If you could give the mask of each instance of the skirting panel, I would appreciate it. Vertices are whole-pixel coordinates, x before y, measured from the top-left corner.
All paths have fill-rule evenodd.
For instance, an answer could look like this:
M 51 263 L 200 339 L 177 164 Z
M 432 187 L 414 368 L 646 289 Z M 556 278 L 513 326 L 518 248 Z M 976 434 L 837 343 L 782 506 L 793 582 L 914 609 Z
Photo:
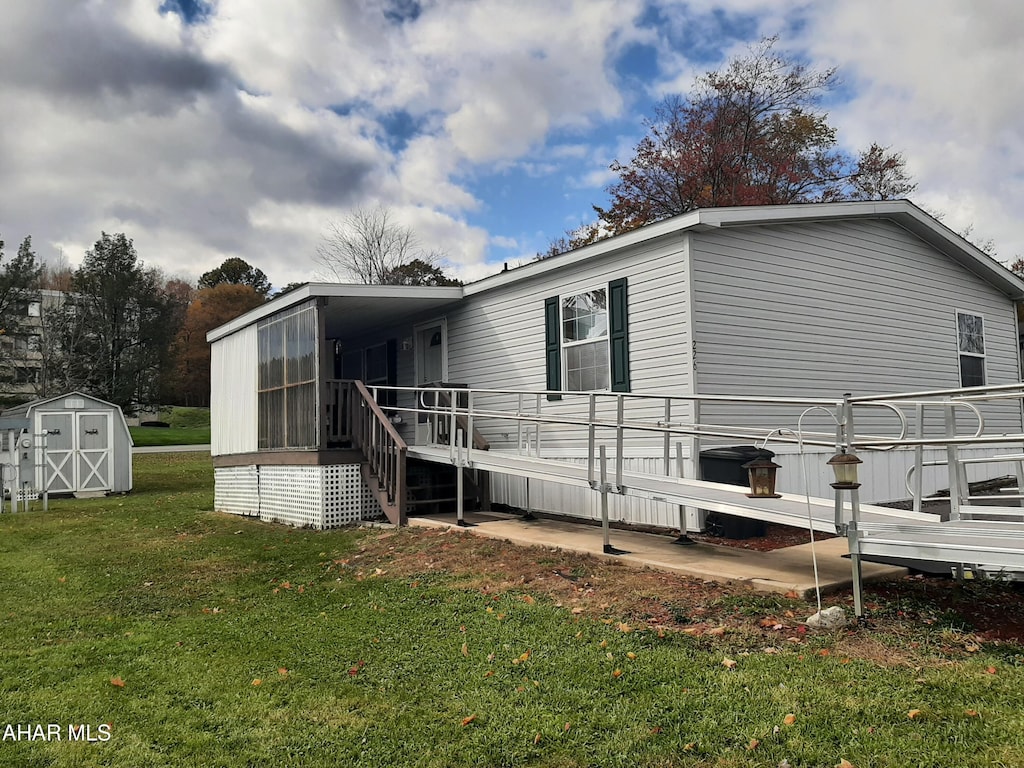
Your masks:
M 253 466 L 215 468 L 215 498 L 214 505 L 216 510 L 239 515 L 256 516 L 259 512 L 258 483 L 257 467 Z
M 252 466 L 215 468 L 215 509 L 234 514 L 257 516 L 262 520 L 318 529 L 332 528 L 356 522 L 382 519 L 384 514 L 363 480 L 359 465 L 304 466 Z

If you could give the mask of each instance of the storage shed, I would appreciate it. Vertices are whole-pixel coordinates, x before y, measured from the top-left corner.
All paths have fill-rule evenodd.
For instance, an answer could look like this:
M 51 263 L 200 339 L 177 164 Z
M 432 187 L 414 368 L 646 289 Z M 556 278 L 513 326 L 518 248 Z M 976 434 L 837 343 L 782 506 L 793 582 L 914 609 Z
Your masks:
M 32 401 L 3 411 L 4 419 L 21 417 L 27 420 L 28 427 L 8 449 L 18 453 L 9 457 L 9 462 L 19 464 L 19 491 L 26 492 L 48 490 L 49 494 L 120 493 L 132 490 L 132 440 L 120 406 L 80 392 Z

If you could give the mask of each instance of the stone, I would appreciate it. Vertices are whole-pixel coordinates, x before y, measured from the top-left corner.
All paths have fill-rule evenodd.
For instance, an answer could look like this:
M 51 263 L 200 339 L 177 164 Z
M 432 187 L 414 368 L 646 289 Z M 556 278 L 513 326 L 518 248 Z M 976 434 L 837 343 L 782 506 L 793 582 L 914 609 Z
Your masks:
M 839 628 L 847 625 L 848 621 L 844 609 L 840 606 L 832 606 L 814 614 L 805 621 L 806 625 L 814 628 L 831 629 Z

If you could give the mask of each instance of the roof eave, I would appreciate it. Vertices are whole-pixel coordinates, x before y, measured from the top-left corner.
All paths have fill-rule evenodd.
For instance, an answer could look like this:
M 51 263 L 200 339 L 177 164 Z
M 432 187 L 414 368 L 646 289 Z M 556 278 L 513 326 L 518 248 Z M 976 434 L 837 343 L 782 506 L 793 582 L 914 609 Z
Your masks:
M 318 298 L 343 298 L 347 296 L 366 298 L 406 298 L 410 300 L 425 299 L 441 299 L 447 301 L 457 301 L 463 297 L 463 286 L 407 286 L 319 283 L 309 283 L 279 296 L 208 332 L 207 341 L 212 342 L 236 332 L 260 320 L 308 300 Z

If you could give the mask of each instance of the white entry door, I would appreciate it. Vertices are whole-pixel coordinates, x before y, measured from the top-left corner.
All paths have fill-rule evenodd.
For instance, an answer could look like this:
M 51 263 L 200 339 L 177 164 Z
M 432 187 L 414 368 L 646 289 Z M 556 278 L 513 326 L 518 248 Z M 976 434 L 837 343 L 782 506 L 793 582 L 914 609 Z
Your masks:
M 424 386 L 444 381 L 447 375 L 447 335 L 444 321 L 439 322 L 415 327 L 414 341 L 416 385 Z M 420 413 L 417 418 L 416 443 L 421 445 L 430 442 L 430 425 L 426 414 Z

